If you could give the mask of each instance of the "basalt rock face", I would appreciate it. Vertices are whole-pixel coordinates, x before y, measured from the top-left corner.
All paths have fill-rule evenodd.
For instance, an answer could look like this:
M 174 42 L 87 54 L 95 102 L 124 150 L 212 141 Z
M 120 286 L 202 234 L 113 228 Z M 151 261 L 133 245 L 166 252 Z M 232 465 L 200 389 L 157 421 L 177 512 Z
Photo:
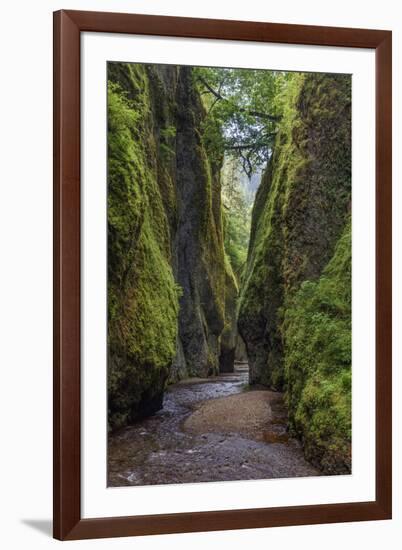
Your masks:
M 192 375 L 204 376 L 219 371 L 220 338 L 225 322 L 225 266 L 222 233 L 219 164 L 210 162 L 201 134 L 204 111 L 189 68 L 170 66 L 150 66 L 120 63 L 108 63 L 108 392 L 109 424 L 111 429 L 130 423 L 161 408 L 164 390 L 168 382 Z
M 237 305 L 238 289 L 237 282 L 228 259 L 226 259 L 225 266 L 226 266 L 225 281 L 225 323 L 223 331 L 221 335 L 221 339 L 219 363 L 219 371 L 223 373 L 229 373 L 234 371 L 234 365 L 236 348 L 237 330 Z
M 161 407 L 164 388 L 176 350 L 177 325 L 179 290 L 176 284 L 172 267 L 172 240 L 177 215 L 175 211 L 176 199 L 175 187 L 172 180 L 172 163 L 167 149 L 171 138 L 163 135 L 162 117 L 173 117 L 172 108 L 166 114 L 161 111 L 161 103 L 154 100 L 160 75 L 151 75 L 145 66 L 112 63 L 108 65 L 108 325 L 108 408 L 110 429 L 122 426 Z M 172 73 L 167 80 L 174 89 L 176 76 Z
M 180 368 L 189 375 L 205 376 L 219 372 L 219 337 L 224 327 L 225 305 L 225 271 L 220 193 L 220 165 L 212 164 L 209 160 L 201 139 L 201 129 L 204 113 L 199 96 L 194 87 L 190 68 L 181 67 L 175 102 L 181 107 L 177 110 L 176 153 L 176 181 L 178 213 L 178 228 L 173 242 L 177 257 L 177 280 L 182 290 L 180 301 L 179 326 L 179 335 L 182 351 Z
M 239 318 L 239 331 L 246 345 L 250 369 L 250 384 L 260 383 L 278 390 L 287 390 L 290 424 L 305 444 L 306 455 L 329 473 L 349 471 L 350 461 L 347 457 L 350 398 L 350 351 L 347 327 L 343 332 L 342 341 L 334 341 L 331 359 L 326 355 L 324 368 L 319 352 L 310 351 L 309 364 L 297 365 L 296 348 L 309 341 L 314 319 L 321 337 L 328 320 L 323 311 L 335 319 L 341 308 L 345 324 L 350 317 L 350 295 L 344 296 L 343 284 L 350 289 L 348 274 L 348 260 L 340 261 L 339 243 L 343 241 L 343 258 L 347 257 L 344 233 L 350 219 L 351 181 L 351 79 L 345 75 L 295 74 L 289 86 L 284 115 L 279 125 L 274 151 L 258 190 L 253 210 L 249 250 L 240 301 Z M 329 418 L 320 418 L 314 412 L 314 398 L 323 400 L 342 425 L 341 430 L 334 429 Z M 344 372 L 344 399 L 336 395 L 340 388 L 328 384 L 330 369 Z M 302 299 L 298 293 L 306 284 L 317 285 L 319 296 L 312 306 L 304 293 Z M 335 276 L 332 262 L 338 263 L 340 267 Z M 338 289 L 343 300 L 336 299 Z M 326 284 L 331 275 L 333 284 Z
M 237 330 L 236 341 L 235 356 L 235 360 L 242 363 L 248 362 L 246 347 L 244 342 L 238 331 Z

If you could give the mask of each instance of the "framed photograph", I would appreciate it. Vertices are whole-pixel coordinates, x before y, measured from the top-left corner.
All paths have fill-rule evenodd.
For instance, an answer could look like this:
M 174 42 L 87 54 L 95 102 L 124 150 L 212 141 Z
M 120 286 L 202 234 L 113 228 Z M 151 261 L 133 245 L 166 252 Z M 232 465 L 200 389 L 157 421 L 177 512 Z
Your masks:
M 391 31 L 62 10 L 54 14 L 54 534 L 60 540 L 391 519 Z

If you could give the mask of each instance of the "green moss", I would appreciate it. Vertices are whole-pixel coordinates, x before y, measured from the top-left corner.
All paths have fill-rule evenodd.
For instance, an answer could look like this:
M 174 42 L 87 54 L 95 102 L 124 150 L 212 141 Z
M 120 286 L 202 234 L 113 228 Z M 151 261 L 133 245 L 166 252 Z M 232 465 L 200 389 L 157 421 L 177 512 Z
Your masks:
M 281 389 L 284 383 L 283 354 L 280 328 L 282 322 L 281 307 L 284 301 L 285 285 L 283 266 L 286 244 L 286 230 L 284 222 L 284 215 L 290 194 L 297 185 L 303 174 L 303 170 L 308 160 L 294 140 L 294 129 L 301 125 L 300 116 L 297 107 L 297 101 L 304 82 L 304 75 L 295 74 L 286 92 L 284 113 L 277 137 L 277 146 L 259 187 L 252 215 L 252 226 L 248 259 L 240 305 L 239 326 L 242 336 L 246 343 L 252 366 L 251 383 L 261 383 L 274 388 Z
M 351 79 L 347 75 L 293 74 L 281 100 L 284 114 L 278 129 L 274 151 L 258 191 L 253 211 L 249 251 L 240 299 L 239 330 L 246 344 L 250 365 L 250 382 L 287 390 L 291 426 L 304 443 L 306 456 L 327 472 L 350 472 L 350 310 L 350 211 L 351 187 L 351 121 L 350 117 Z M 345 226 L 349 228 L 341 239 Z
M 202 137 L 202 126 L 205 116 L 199 93 L 194 84 L 191 67 L 180 67 L 176 93 L 177 111 L 176 142 L 176 180 L 179 215 L 179 225 L 175 240 L 178 258 L 177 280 L 183 289 L 183 295 L 180 301 L 179 334 L 185 365 L 188 375 L 204 376 L 219 372 L 219 338 L 224 327 L 225 309 L 225 275 L 220 194 L 220 166 L 216 160 L 212 162 Z
M 279 389 L 285 385 L 283 340 L 281 328 L 285 302 L 305 279 L 316 279 L 328 261 L 345 222 L 350 200 L 350 77 L 342 75 L 295 74 L 289 81 L 282 100 L 284 114 L 278 130 L 274 151 L 258 191 L 253 211 L 250 244 L 240 301 L 239 328 L 246 345 L 251 362 L 251 382 L 261 383 Z
M 284 327 L 285 351 L 285 367 L 287 383 L 287 399 L 292 429 L 302 438 L 306 456 L 328 473 L 346 473 L 350 471 L 351 454 L 351 227 L 349 222 L 336 247 L 334 255 L 317 282 L 305 281 L 286 307 Z
M 239 291 L 235 275 L 230 262 L 229 258 L 225 253 L 225 291 L 224 295 L 225 299 L 225 310 L 224 327 L 220 337 L 220 347 L 219 368 L 220 372 L 233 372 L 234 368 L 237 328 L 237 300 Z
M 109 421 L 112 428 L 126 424 L 161 407 L 166 383 L 194 374 L 203 376 L 218 372 L 219 342 L 225 319 L 225 273 L 220 196 L 219 159 L 212 161 L 201 136 L 202 122 L 205 116 L 199 94 L 191 78 L 191 68 L 117 63 L 109 63 L 108 136 L 109 158 L 108 232 L 109 394 Z
M 166 177 L 162 178 L 158 172 L 157 144 L 152 129 L 151 104 L 148 80 L 144 67 L 139 65 L 111 64 L 109 73 L 108 102 L 108 342 L 109 361 L 108 370 L 109 423 L 112 428 L 132 421 L 140 415 L 149 413 L 160 406 L 165 382 L 176 351 L 176 345 L 179 290 L 174 279 L 170 262 L 171 255 L 170 228 L 163 196 L 171 184 Z M 173 199 L 168 195 L 168 202 Z
M 200 237 L 202 261 L 202 271 L 204 272 L 205 298 L 203 305 L 208 324 L 214 333 L 219 336 L 223 329 L 225 316 L 225 257 L 223 243 L 223 236 L 220 206 L 220 194 L 219 173 L 212 175 L 210 166 L 204 151 L 199 157 L 203 159 L 205 188 L 204 202 L 201 210 L 204 214 L 202 223 L 200 227 Z M 216 209 L 216 204 L 219 204 L 219 209 Z

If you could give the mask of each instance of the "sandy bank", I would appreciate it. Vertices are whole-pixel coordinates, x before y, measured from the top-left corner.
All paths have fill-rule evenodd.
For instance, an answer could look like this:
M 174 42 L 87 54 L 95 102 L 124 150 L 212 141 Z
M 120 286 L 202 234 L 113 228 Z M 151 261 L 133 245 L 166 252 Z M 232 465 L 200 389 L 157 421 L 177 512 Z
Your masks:
M 275 399 L 275 393 L 268 391 L 252 391 L 206 401 L 199 405 L 195 412 L 188 417 L 184 423 L 184 429 L 196 433 L 205 433 L 210 432 L 229 433 L 234 432 L 246 435 L 250 437 L 255 437 L 262 433 L 272 419 L 272 414 L 271 401 Z

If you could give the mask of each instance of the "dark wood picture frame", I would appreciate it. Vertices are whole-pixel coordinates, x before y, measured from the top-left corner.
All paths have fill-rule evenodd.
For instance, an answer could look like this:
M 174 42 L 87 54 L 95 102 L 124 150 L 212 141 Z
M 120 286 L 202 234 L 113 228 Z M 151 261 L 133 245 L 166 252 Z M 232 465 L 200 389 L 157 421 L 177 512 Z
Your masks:
M 391 518 L 392 502 L 391 419 L 391 112 L 392 33 L 388 31 L 275 24 L 267 23 L 62 10 L 54 13 L 54 537 L 61 540 L 220 530 L 385 519 Z M 284 507 L 86 519 L 81 519 L 80 423 L 80 108 L 80 36 L 83 31 L 200 38 L 375 49 L 376 65 L 376 497 L 376 501 Z

